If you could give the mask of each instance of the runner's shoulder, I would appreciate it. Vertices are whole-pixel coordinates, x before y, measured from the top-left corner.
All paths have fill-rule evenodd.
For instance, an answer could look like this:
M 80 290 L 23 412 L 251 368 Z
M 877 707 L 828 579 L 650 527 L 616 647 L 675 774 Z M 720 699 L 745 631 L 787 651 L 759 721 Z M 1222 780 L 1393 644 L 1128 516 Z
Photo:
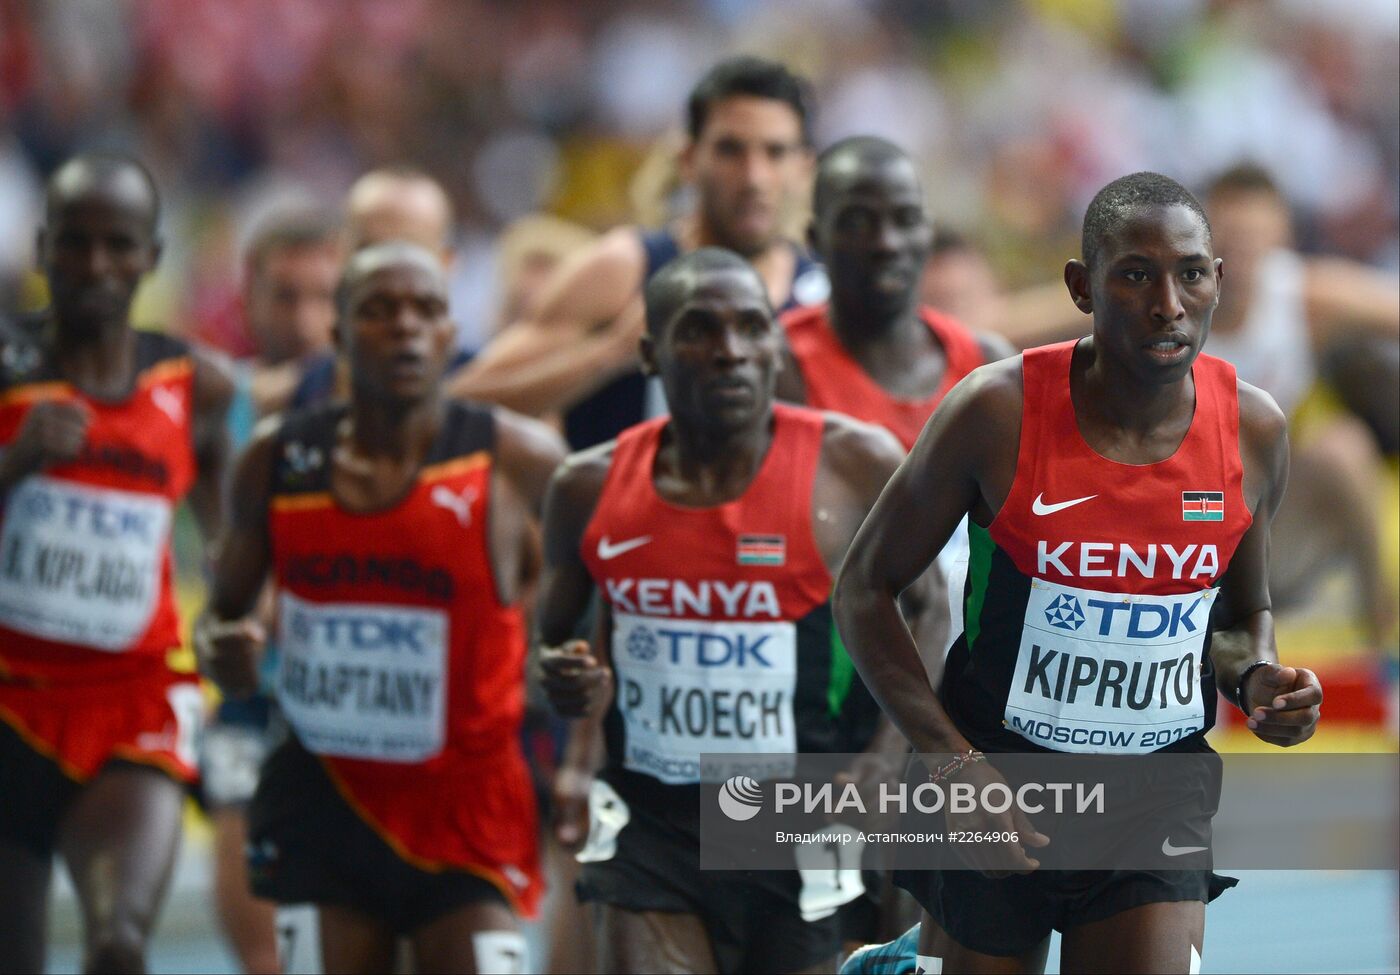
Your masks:
M 616 446 L 616 440 L 611 440 L 568 455 L 556 469 L 551 479 L 549 493 L 554 507 L 563 504 L 572 510 L 586 509 L 591 512 L 601 494 L 610 469 Z
M 236 390 L 235 368 L 231 358 L 221 351 L 200 345 L 190 345 L 188 351 L 193 368 L 193 404 L 196 413 L 221 417 L 226 412 L 234 397 Z
M 497 461 L 503 473 L 513 480 L 526 497 L 537 515 L 551 477 L 567 456 L 567 448 L 561 436 L 546 423 L 500 406 L 491 408 L 495 431 Z
M 904 449 L 894 434 L 879 425 L 868 423 L 837 412 L 823 411 L 823 454 L 837 470 L 858 472 L 876 468 L 893 470 L 904 457 Z
M 1286 465 L 1288 420 L 1285 414 L 1269 393 L 1241 380 L 1237 380 L 1240 447 L 1246 463 L 1258 463 L 1274 474 L 1274 481 L 1282 477 Z
M 940 405 L 939 412 L 946 412 L 960 426 L 964 424 L 980 426 L 987 425 L 989 431 L 999 431 L 1008 421 L 1019 426 L 1024 394 L 1022 371 L 1023 357 L 1020 353 L 980 366 L 961 379 L 948 394 Z
M 1272 396 L 1265 391 L 1242 380 L 1237 380 L 1237 395 L 1241 435 L 1258 445 L 1278 444 L 1286 437 L 1288 425 L 1287 417 Z

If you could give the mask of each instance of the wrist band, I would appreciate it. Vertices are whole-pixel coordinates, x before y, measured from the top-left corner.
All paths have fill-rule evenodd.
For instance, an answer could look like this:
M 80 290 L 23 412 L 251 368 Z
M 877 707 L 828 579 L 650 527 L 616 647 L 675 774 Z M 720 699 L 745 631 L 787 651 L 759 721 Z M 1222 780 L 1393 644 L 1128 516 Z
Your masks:
M 929 776 L 929 782 L 936 783 L 945 781 L 968 766 L 985 760 L 986 756 L 983 752 L 972 749 L 966 752 L 954 754 L 950 760 L 937 768 Z
M 1245 704 L 1243 695 L 1246 679 L 1259 667 L 1274 665 L 1274 661 L 1260 659 L 1251 664 L 1242 672 L 1237 684 L 1235 694 L 1235 703 L 1247 717 L 1250 713 Z

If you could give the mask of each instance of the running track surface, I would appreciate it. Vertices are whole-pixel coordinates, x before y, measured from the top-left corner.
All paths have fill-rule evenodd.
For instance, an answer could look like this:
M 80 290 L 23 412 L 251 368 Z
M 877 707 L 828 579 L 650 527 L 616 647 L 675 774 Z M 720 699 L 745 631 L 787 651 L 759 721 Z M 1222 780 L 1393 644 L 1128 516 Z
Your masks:
M 1207 936 L 1202 973 L 1299 972 L 1394 973 L 1400 970 L 1400 939 L 1396 938 L 1400 898 L 1396 874 L 1383 871 L 1346 872 L 1240 871 L 1241 885 L 1226 893 L 1207 910 Z M 208 897 L 209 859 L 203 836 L 188 839 L 150 958 L 152 972 L 214 973 L 236 971 L 232 958 L 215 935 Z M 53 939 L 49 959 L 49 972 L 72 973 L 79 971 L 81 955 L 77 908 L 65 878 L 57 885 L 52 912 Z M 1048 972 L 1057 972 L 1058 944 L 1053 944 Z M 531 950 L 537 952 L 539 940 L 531 937 Z

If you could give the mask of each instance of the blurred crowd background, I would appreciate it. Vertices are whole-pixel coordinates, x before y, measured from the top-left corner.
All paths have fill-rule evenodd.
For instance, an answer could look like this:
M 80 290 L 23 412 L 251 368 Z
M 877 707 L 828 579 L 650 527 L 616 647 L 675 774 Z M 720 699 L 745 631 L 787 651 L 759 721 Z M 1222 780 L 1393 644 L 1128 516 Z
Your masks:
M 454 304 L 468 348 L 481 344 L 500 317 L 499 233 L 522 215 L 543 210 L 596 229 L 629 220 L 655 224 L 686 203 L 668 168 L 685 95 L 710 62 L 738 50 L 780 56 L 817 86 L 817 145 L 857 132 L 886 135 L 922 160 L 934 219 L 979 243 L 1007 288 L 1053 280 L 1076 249 L 1079 221 L 1092 192 L 1118 174 L 1150 167 L 1196 187 L 1228 165 L 1250 160 L 1267 165 L 1295 207 L 1299 249 L 1348 256 L 1392 271 L 1400 267 L 1396 182 L 1400 178 L 1399 5 L 1390 0 L 894 0 L 333 0 L 0 0 L 0 221 L 13 228 L 33 227 L 44 175 L 77 149 L 133 150 L 151 165 L 166 198 L 164 266 L 143 293 L 137 318 L 245 354 L 250 350 L 237 310 L 239 250 L 261 215 L 294 197 L 337 204 L 354 178 L 372 166 L 411 162 L 443 182 L 458 214 Z M 0 236 L 0 287 L 8 307 L 43 304 L 42 285 L 32 273 L 32 235 L 25 229 Z

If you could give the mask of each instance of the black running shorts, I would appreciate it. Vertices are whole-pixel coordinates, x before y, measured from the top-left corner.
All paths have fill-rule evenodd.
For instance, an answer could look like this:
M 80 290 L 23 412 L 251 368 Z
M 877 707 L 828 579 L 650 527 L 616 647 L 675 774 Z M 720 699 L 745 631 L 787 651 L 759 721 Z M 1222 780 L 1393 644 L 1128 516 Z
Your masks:
M 701 871 L 698 836 L 641 805 L 609 809 L 608 814 L 622 827 L 597 844 L 597 824 L 585 850 L 578 892 L 582 900 L 608 904 L 625 910 L 695 914 L 705 926 L 720 972 L 799 971 L 837 957 L 841 944 L 838 912 L 814 921 L 804 921 L 800 907 L 801 880 L 797 871 Z M 607 801 L 619 805 L 623 800 L 614 794 Z M 605 859 L 587 859 L 607 854 Z
M 465 905 L 486 901 L 509 902 L 492 882 L 464 870 L 428 871 L 404 861 L 341 797 L 319 760 L 290 735 L 267 759 L 249 809 L 248 865 L 254 894 L 282 903 L 308 903 L 346 907 L 387 923 L 398 934 L 407 934 Z
M 1054 930 L 1062 931 L 1098 921 L 1146 904 L 1197 900 L 1208 903 L 1239 881 L 1201 869 L 1176 871 L 1040 871 L 993 880 L 973 870 L 935 871 L 895 871 L 895 884 L 908 891 L 955 942 L 974 951 L 995 956 L 1019 956 L 1036 946 Z

